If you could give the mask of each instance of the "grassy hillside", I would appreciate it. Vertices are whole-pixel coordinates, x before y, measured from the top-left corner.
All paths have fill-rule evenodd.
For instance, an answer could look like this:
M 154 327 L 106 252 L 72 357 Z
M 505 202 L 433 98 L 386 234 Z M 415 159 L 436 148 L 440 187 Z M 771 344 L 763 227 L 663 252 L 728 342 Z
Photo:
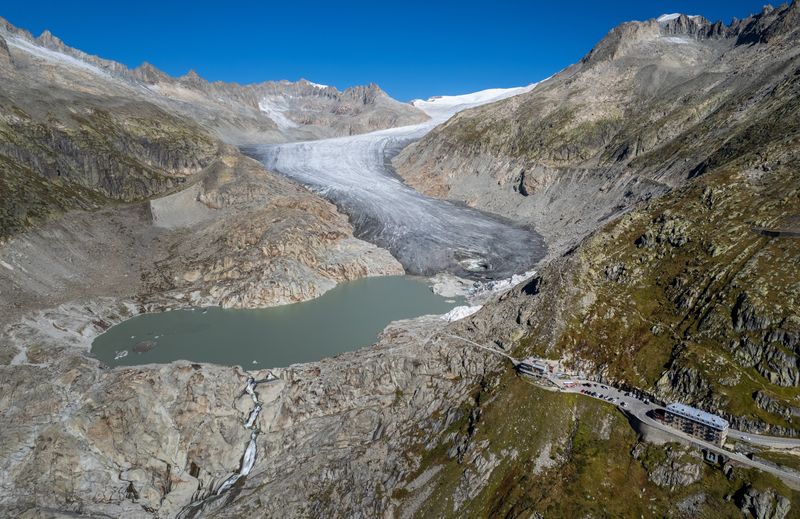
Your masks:
M 7 237 L 49 217 L 74 208 L 88 209 L 113 201 L 141 200 L 179 187 L 192 175 L 208 165 L 219 154 L 219 144 L 198 126 L 145 103 L 69 93 L 67 104 L 62 104 L 54 93 L 33 92 L 25 101 L 26 108 L 0 94 L 0 181 L 7 195 L 0 198 L 0 236 Z
M 800 495 L 773 478 L 756 471 L 734 469 L 726 475 L 721 468 L 706 464 L 696 452 L 674 444 L 661 446 L 641 444 L 624 416 L 612 406 L 576 395 L 567 395 L 545 391 L 508 372 L 497 381 L 476 392 L 476 403 L 462 410 L 463 419 L 455 423 L 443 435 L 445 442 L 431 451 L 421 450 L 417 472 L 408 478 L 410 482 L 424 474 L 436 473 L 420 490 L 405 491 L 393 497 L 405 503 L 415 503 L 417 517 L 566 517 L 629 518 L 654 517 L 741 517 L 747 494 L 763 493 L 783 496 L 790 508 L 789 517 L 800 517 Z

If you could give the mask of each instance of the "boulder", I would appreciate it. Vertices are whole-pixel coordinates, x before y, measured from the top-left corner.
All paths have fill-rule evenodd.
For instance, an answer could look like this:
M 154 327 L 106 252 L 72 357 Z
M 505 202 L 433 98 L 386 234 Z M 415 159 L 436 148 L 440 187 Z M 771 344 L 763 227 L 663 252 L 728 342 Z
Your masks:
M 791 508 L 791 501 L 787 498 L 779 494 L 772 489 L 763 490 L 758 490 L 751 486 L 742 490 L 737 497 L 737 504 L 744 513 L 749 513 L 754 519 L 784 519 L 788 514 Z

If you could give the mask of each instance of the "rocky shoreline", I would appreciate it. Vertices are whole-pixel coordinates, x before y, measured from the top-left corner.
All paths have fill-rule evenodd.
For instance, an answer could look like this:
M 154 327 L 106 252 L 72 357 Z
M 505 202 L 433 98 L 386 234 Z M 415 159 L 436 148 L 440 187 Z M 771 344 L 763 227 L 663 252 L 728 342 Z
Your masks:
M 377 345 L 320 362 L 269 370 L 252 371 L 187 362 L 107 370 L 85 354 L 94 334 L 145 309 L 130 302 L 110 299 L 61 306 L 59 311 L 42 312 L 11 328 L 3 343 L 37 345 L 35 359 L 29 348 L 11 364 L 0 367 L 3 411 L 1 509 L 13 516 L 31 508 L 132 517 L 171 517 L 194 501 L 218 491 L 226 477 L 238 472 L 245 447 L 250 444 L 260 453 L 258 463 L 211 507 L 224 516 L 224 505 L 246 506 L 250 499 L 265 500 L 270 495 L 276 511 L 288 507 L 303 516 L 302 508 L 312 503 L 299 498 L 320 485 L 297 473 L 297 465 L 317 474 L 346 469 L 330 461 L 350 452 L 350 463 L 357 463 L 360 455 L 370 467 L 374 449 L 396 441 L 409 442 L 410 436 L 397 433 L 411 414 L 434 431 L 444 425 L 429 417 L 438 408 L 447 412 L 494 362 L 481 354 L 430 339 L 446 324 L 438 318 L 423 318 L 389 327 Z M 254 419 L 250 393 L 242 391 L 250 378 L 276 380 L 258 388 L 259 410 Z M 360 500 L 378 500 L 379 491 L 364 480 Z M 402 454 L 407 446 L 394 445 L 393 464 L 407 466 Z M 36 392 L 24 391 L 30 380 L 39 380 Z M 475 374 L 465 378 L 464 366 Z M 297 501 L 285 502 L 286 496 L 295 496 Z M 388 507 L 388 501 L 371 506 Z M 453 415 L 442 415 L 446 423 Z
M 2 446 L 0 474 L 0 510 L 16 516 L 29 508 L 128 516 L 173 516 L 199 493 L 209 492 L 237 468 L 250 433 L 242 426 L 248 421 L 238 395 L 251 373 L 239 369 L 183 362 L 109 370 L 88 355 L 93 338 L 113 325 L 143 312 L 165 311 L 204 304 L 238 307 L 269 306 L 317 297 L 340 281 L 372 275 L 403 274 L 402 267 L 386 252 L 352 237 L 352 229 L 335 207 L 243 157 L 232 154 L 199 175 L 196 191 L 188 198 L 183 191 L 148 204 L 107 209 L 100 219 L 97 213 L 73 213 L 42 228 L 12 238 L 0 248 L 0 277 L 5 289 L 0 295 L 10 310 L 3 315 L 0 346 Z M 205 213 L 199 225 L 171 225 L 162 207 L 180 205 Z M 267 430 L 271 404 L 264 401 L 255 427 Z M 285 384 L 276 380 L 268 394 Z M 268 374 L 259 370 L 251 375 L 262 379 Z M 30 391 L 31 380 L 37 380 L 36 391 Z

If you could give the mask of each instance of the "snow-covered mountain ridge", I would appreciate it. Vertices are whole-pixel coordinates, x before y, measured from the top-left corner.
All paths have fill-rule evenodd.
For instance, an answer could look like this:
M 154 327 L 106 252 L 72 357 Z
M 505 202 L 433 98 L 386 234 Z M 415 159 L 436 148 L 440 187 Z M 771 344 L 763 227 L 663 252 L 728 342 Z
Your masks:
M 189 116 L 225 140 L 234 144 L 264 139 L 275 142 L 355 134 L 425 121 L 426 115 L 412 106 L 392 99 L 375 84 L 351 87 L 341 91 L 333 87 L 301 79 L 295 82 L 283 80 L 243 85 L 218 81 L 206 81 L 193 71 L 175 79 L 146 62 L 133 70 L 120 63 L 88 54 L 67 45 L 47 30 L 37 37 L 25 30 L 17 28 L 0 17 L 0 36 L 6 44 L 11 78 L 37 80 L 37 69 L 55 70 L 64 84 L 76 83 L 85 89 L 90 81 L 100 93 L 134 95 Z

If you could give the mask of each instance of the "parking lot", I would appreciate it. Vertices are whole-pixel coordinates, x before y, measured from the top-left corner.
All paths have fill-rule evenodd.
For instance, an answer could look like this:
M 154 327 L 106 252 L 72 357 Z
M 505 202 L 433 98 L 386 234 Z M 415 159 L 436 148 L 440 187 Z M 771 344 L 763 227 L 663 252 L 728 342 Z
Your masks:
M 660 407 L 651 402 L 647 398 L 640 399 L 632 393 L 623 391 L 607 385 L 595 382 L 587 381 L 572 381 L 573 385 L 570 387 L 567 385 L 561 389 L 565 392 L 578 393 L 607 402 L 631 413 L 637 416 L 646 414 Z

